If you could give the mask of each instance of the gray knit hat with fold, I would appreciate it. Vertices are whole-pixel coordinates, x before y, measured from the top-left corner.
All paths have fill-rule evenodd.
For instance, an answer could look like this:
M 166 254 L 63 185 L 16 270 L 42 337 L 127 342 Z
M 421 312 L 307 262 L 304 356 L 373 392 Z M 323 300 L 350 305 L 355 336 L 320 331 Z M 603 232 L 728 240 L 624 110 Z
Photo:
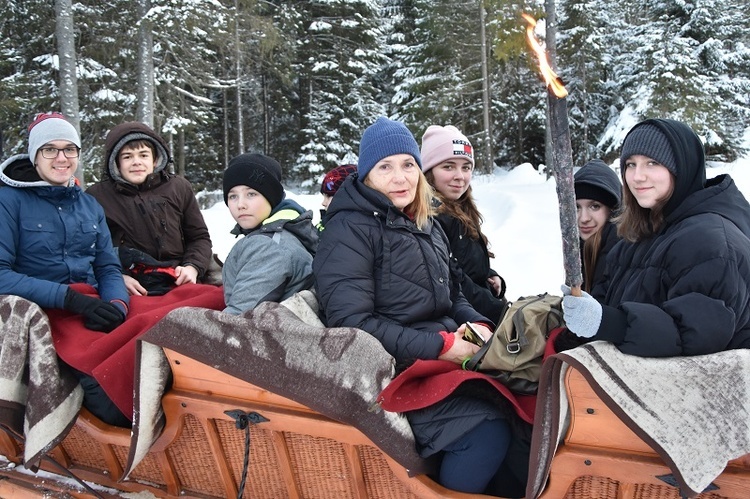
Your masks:
M 677 165 L 672 147 L 666 135 L 656 126 L 652 124 L 645 124 L 635 127 L 629 132 L 624 141 L 620 158 L 621 169 L 624 173 L 626 160 L 634 155 L 644 155 L 658 162 L 667 168 L 673 175 L 677 176 Z

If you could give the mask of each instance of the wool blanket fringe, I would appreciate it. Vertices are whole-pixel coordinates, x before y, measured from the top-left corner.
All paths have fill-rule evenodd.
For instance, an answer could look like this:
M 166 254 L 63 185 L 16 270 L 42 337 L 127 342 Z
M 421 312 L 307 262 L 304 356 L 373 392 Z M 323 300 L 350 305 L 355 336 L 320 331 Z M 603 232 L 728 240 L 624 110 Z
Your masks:
M 609 342 L 594 342 L 552 356 L 544 364 L 537 402 L 532 447 L 532 460 L 526 497 L 535 498 L 542 493 L 555 452 L 565 435 L 569 409 L 564 384 L 565 371 L 571 366 L 580 371 L 608 407 L 635 433 L 654 449 L 671 469 L 684 496 L 693 497 L 708 487 L 715 478 L 721 474 L 729 461 L 750 453 L 750 350 L 732 350 L 704 356 L 666 358 L 643 358 L 623 354 Z

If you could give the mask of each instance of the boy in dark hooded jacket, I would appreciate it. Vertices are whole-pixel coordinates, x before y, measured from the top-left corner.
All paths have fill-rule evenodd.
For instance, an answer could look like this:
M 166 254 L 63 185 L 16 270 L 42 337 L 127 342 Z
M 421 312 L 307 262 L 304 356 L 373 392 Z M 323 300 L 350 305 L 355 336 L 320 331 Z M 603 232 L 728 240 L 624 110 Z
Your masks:
M 144 123 L 126 122 L 114 127 L 107 136 L 105 144 L 105 179 L 86 190 L 103 206 L 114 245 L 119 249 L 129 293 L 134 295 L 163 294 L 173 287 L 188 283 L 195 283 L 206 273 L 212 254 L 212 246 L 209 233 L 189 182 L 185 178 L 169 173 L 167 168 L 171 160 L 168 146 L 162 137 Z

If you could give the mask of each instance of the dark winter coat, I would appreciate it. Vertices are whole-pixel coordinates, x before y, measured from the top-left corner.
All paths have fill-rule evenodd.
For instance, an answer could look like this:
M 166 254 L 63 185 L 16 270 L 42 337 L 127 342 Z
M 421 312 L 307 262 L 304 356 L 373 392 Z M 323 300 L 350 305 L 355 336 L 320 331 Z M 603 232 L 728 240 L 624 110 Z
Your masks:
M 17 295 L 32 301 L 44 308 L 62 308 L 69 283 L 87 283 L 96 287 L 102 299 L 106 301 L 119 300 L 128 305 L 129 298 L 123 281 L 119 259 L 114 251 L 102 208 L 94 198 L 85 193 L 76 184 L 68 187 L 51 185 L 40 178 L 28 156 L 24 154 L 11 157 L 0 166 L 0 198 L 0 294 Z
M 316 289 L 328 327 L 351 326 L 364 330 L 376 337 L 401 366 L 406 365 L 417 359 L 436 359 L 443 347 L 442 331 L 454 332 L 463 321 L 490 322 L 469 305 L 459 290 L 457 269 L 451 272 L 448 241 L 440 225 L 432 221 L 422 231 L 384 195 L 361 183 L 355 174 L 347 178 L 329 206 L 319 247 L 313 263 Z M 426 457 L 439 451 L 485 420 L 506 417 L 495 406 L 479 398 L 457 395 L 418 411 L 410 411 L 408 415 L 421 454 Z
M 238 315 L 254 308 L 260 303 L 266 301 L 280 302 L 297 292 L 313 288 L 313 278 L 312 261 L 318 245 L 318 232 L 312 223 L 312 211 L 306 211 L 293 201 L 286 198 L 272 211 L 270 215 L 260 226 L 250 230 L 243 230 L 237 225 L 231 233 L 245 236 L 235 244 L 228 255 L 222 270 L 226 308 L 225 312 Z
M 350 326 L 360 328 L 375 336 L 399 363 L 409 363 L 416 359 L 436 359 L 443 347 L 442 331 L 454 332 L 465 321 L 491 322 L 472 308 L 461 293 L 456 276 L 451 274 L 448 240 L 439 225 L 430 220 L 422 231 L 400 210 L 394 207 L 387 197 L 350 176 L 334 197 L 328 210 L 319 248 L 313 264 L 318 295 L 328 327 Z
M 605 276 L 606 260 L 613 247 L 621 240 L 617 234 L 617 228 L 615 224 L 611 222 L 607 222 L 601 229 L 601 235 L 600 246 L 598 251 L 596 263 L 592 277 L 592 281 L 586 289 L 595 289 L 600 283 L 604 282 Z M 580 247 L 582 267 L 584 269 L 584 253 L 585 241 L 580 239 Z M 586 272 L 584 272 L 584 281 L 586 277 Z
M 622 241 L 616 245 L 607 261 L 607 280 L 591 293 L 604 304 L 602 321 L 595 339 L 611 341 L 625 353 L 652 357 L 708 354 L 729 349 L 750 347 L 750 206 L 728 175 L 722 175 L 703 185 L 705 174 L 702 146 L 696 136 L 683 125 L 667 120 L 648 120 L 661 128 L 670 141 L 677 161 L 677 172 L 674 193 L 666 205 L 665 224 L 657 234 L 636 244 Z
M 507 302 L 503 296 L 497 297 L 487 282 L 487 278 L 500 275 L 490 268 L 488 248 L 482 239 L 471 239 L 466 233 L 465 227 L 458 219 L 446 214 L 440 214 L 436 217 L 449 240 L 451 256 L 455 263 L 461 270 L 461 276 L 460 283 L 462 292 L 474 309 L 497 324 Z
M 106 144 L 106 171 L 104 180 L 90 187 L 87 192 L 96 198 L 104 209 L 114 245 L 141 250 L 157 260 L 172 262 L 174 266 L 190 264 L 198 269 L 199 276 L 203 275 L 208 267 L 213 252 L 209 233 L 189 181 L 182 177 L 170 174 L 165 170 L 170 160 L 166 143 L 148 127 L 139 123 L 125 123 L 116 127 L 108 134 Z M 153 172 L 142 185 L 133 185 L 123 179 L 114 160 L 126 142 L 140 138 L 147 139 L 157 146 L 157 162 Z

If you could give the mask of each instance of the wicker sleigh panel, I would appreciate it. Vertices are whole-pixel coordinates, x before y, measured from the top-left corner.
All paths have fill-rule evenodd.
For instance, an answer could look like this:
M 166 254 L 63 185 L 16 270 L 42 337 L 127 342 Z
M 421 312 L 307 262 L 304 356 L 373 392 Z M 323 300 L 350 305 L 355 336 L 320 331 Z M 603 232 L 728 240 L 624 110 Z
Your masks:
M 84 409 L 67 437 L 49 456 L 86 481 L 114 489 L 131 492 L 148 491 L 158 497 L 233 498 L 238 496 L 244 464 L 245 433 L 225 411 L 238 410 L 258 413 L 269 421 L 249 426 L 250 451 L 243 497 L 258 499 L 307 498 L 367 498 L 400 499 L 489 497 L 464 494 L 445 489 L 424 476 L 409 477 L 407 471 L 382 452 L 356 428 L 331 420 L 295 402 L 238 380 L 188 358 L 166 351 L 174 373 L 173 387 L 162 399 L 167 425 L 147 455 L 125 480 L 121 481 L 130 442 L 130 431 L 105 425 Z M 58 482 L 46 476 L 43 481 L 7 468 L 0 470 L 0 497 L 93 497 L 67 480 Z M 0 432 L 0 452 L 16 463 L 22 463 L 22 447 Z M 57 473 L 61 471 L 48 461 L 42 464 L 42 470 Z
M 571 367 L 564 376 L 571 416 L 568 432 L 553 459 L 549 482 L 541 497 L 546 499 L 681 499 L 678 489 L 670 483 L 671 471 L 654 451 L 616 416 L 597 395 L 579 371 Z M 713 483 L 711 489 L 697 496 L 700 499 L 745 499 L 750 497 L 750 455 L 730 462 L 726 469 Z

